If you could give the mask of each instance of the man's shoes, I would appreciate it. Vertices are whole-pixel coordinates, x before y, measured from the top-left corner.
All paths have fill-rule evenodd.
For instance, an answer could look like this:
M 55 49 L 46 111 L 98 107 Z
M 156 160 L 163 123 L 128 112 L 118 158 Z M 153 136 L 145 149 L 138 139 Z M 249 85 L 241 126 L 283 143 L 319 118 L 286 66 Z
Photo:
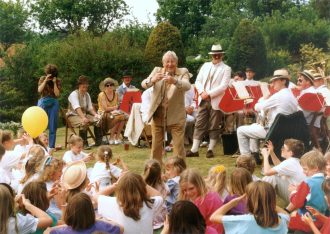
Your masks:
M 213 158 L 214 156 L 214 154 L 212 150 L 208 150 L 206 154 L 206 158 Z
M 262 158 L 261 160 L 260 156 L 258 152 L 253 152 L 255 153 L 251 153 L 251 154 L 254 158 L 256 162 L 257 165 L 262 165 Z
M 186 157 L 199 157 L 199 152 L 198 151 L 196 152 L 192 152 L 191 150 L 187 150 L 189 151 L 186 151 Z

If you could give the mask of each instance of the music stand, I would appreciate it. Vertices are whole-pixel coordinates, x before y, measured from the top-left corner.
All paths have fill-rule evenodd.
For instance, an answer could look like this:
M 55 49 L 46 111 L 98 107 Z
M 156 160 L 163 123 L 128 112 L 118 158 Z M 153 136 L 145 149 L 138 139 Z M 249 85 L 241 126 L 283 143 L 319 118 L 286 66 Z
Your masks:
M 311 93 L 304 93 L 298 100 L 298 102 L 301 108 L 306 111 L 315 112 L 320 112 L 324 105 L 324 98 L 321 94 Z
M 233 87 L 228 87 L 225 91 L 225 92 L 220 102 L 219 103 L 219 108 L 225 113 L 231 113 L 236 112 L 243 109 L 244 107 L 244 101 L 243 99 L 239 99 L 238 96 L 236 89 Z
M 124 94 L 122 102 L 119 109 L 128 114 L 130 114 L 130 113 L 132 109 L 133 103 L 141 103 L 142 101 L 141 96 L 141 92 L 139 91 L 128 91 Z

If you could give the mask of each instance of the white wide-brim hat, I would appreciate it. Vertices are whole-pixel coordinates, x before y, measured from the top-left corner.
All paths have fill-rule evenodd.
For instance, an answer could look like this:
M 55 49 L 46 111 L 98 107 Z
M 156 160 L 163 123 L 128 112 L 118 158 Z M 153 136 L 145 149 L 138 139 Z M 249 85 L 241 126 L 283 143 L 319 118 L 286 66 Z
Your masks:
M 217 45 L 212 45 L 211 51 L 207 54 L 213 55 L 214 54 L 221 54 L 225 53 L 222 48 L 220 44 L 215 44 Z

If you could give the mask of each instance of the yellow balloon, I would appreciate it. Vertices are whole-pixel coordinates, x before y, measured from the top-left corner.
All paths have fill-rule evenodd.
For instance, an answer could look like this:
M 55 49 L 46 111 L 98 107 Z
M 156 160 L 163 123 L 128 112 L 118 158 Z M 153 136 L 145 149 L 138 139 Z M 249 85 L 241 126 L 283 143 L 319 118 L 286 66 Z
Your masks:
M 32 138 L 36 138 L 37 137 L 47 128 L 48 124 L 48 117 L 46 112 L 40 107 L 36 106 L 32 106 L 25 110 L 22 116 L 22 125 L 24 129 Z

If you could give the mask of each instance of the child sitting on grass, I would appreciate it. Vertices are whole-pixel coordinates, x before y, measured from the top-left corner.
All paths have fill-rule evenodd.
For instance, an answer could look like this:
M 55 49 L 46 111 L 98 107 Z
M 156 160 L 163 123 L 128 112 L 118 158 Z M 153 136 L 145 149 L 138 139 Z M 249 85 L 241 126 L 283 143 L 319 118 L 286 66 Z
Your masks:
M 87 162 L 93 159 L 93 153 L 90 153 L 88 154 L 82 151 L 83 147 L 83 140 L 80 136 L 72 135 L 69 140 L 70 146 L 70 150 L 65 152 L 64 156 L 63 157 L 63 161 L 67 164 L 69 164 L 73 162 L 81 160 L 85 162 Z
M 323 172 L 325 169 L 326 162 L 322 154 L 318 151 L 310 151 L 305 153 L 301 159 L 300 162 L 305 173 L 307 177 L 296 189 L 296 191 L 292 191 L 290 198 L 290 203 L 286 209 L 287 211 L 291 212 L 296 209 L 298 209 L 291 217 L 289 224 L 289 229 L 293 230 L 297 230 L 306 232 L 310 232 L 311 228 L 307 224 L 302 221 L 302 217 L 307 211 L 306 206 L 310 206 L 318 210 L 321 214 L 325 214 L 328 207 L 327 203 L 325 199 L 325 195 L 322 189 L 322 184 L 325 178 Z M 315 225 L 319 228 L 323 224 L 316 220 Z

